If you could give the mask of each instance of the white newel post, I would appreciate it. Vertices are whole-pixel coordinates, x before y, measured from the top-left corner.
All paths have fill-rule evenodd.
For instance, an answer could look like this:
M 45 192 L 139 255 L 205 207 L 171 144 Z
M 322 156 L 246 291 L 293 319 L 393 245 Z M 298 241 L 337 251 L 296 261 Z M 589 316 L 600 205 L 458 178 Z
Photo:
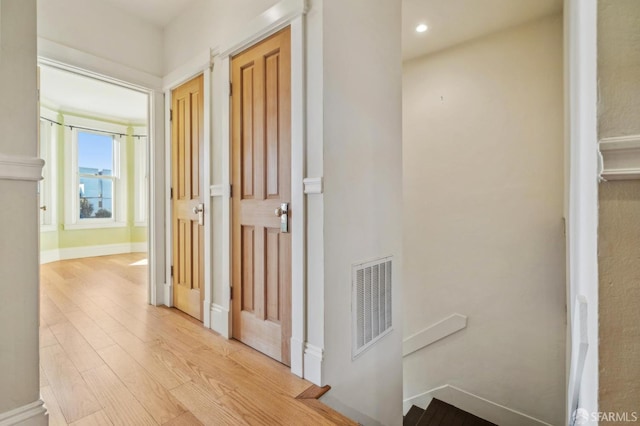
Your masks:
M 36 0 L 0 0 L 0 368 L 0 425 L 48 425 L 46 411 L 40 398 L 39 387 L 39 243 L 37 184 L 41 177 L 43 161 L 37 158 L 37 61 Z

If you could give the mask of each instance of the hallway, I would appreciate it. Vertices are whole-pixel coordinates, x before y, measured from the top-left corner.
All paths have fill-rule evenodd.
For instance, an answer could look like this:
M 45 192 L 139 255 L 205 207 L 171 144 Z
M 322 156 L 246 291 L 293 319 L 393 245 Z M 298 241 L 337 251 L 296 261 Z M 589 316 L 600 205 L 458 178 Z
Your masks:
M 291 374 L 288 368 L 236 341 L 223 339 L 205 328 L 198 322 L 174 309 L 147 305 L 146 266 L 145 255 L 136 253 L 65 261 L 41 265 L 40 373 L 42 398 L 48 407 L 51 425 L 145 425 L 294 424 L 298 425 L 355 424 L 314 399 L 294 399 L 312 384 Z

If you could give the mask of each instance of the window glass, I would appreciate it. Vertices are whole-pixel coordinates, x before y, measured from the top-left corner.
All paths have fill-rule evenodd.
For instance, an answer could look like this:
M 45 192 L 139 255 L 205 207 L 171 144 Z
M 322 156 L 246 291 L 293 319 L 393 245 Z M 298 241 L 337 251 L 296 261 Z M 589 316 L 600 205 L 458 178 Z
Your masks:
M 79 184 L 79 219 L 98 218 L 113 218 L 114 158 L 114 142 L 112 136 L 85 132 L 78 132 L 78 162 Z

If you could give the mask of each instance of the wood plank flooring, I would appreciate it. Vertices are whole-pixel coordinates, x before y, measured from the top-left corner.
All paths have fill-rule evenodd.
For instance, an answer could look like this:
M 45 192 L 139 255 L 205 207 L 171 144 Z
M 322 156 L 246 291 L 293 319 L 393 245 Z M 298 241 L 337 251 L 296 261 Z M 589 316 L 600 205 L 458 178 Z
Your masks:
M 145 254 L 126 254 L 64 261 L 41 265 L 41 322 L 40 326 L 41 368 L 41 393 L 48 409 L 51 425 L 247 425 L 357 425 L 318 401 L 294 398 L 310 387 L 310 383 L 291 374 L 287 367 L 234 340 L 227 340 L 206 329 L 198 322 L 176 310 L 147 305 L 146 266 L 139 264 Z

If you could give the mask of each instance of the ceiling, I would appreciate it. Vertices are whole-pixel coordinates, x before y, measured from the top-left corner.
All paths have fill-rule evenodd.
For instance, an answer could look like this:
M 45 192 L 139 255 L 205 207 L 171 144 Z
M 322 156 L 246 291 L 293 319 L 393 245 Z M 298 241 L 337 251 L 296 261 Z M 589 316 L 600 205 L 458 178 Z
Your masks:
M 563 0 L 403 0 L 403 26 L 402 31 L 403 59 L 406 60 L 437 51 L 506 28 L 561 11 Z M 414 28 L 421 23 L 426 23 L 429 28 L 425 33 L 417 33 Z
M 466 41 L 557 12 L 562 9 L 563 0 L 402 0 L 403 27 L 402 31 L 403 59 L 406 60 L 437 51 Z M 180 15 L 184 9 L 198 0 L 100 0 L 109 2 L 116 7 L 162 28 Z M 424 34 L 416 33 L 415 28 L 420 23 L 425 23 L 430 27 Z
M 103 0 L 131 14 L 139 17 L 144 20 L 148 21 L 161 28 L 163 28 L 175 18 L 179 16 L 183 10 L 196 0 Z
M 42 105 L 53 107 L 61 111 L 95 116 L 128 123 L 147 123 L 147 95 L 139 92 L 91 78 L 46 66 L 41 66 L 40 79 Z
M 563 0 L 403 0 L 402 46 L 404 60 L 431 53 L 493 32 L 561 11 Z M 41 80 L 41 91 L 44 102 L 68 112 L 83 112 L 127 122 L 146 122 L 147 108 L 147 97 L 143 94 L 111 84 L 48 67 L 42 67 Z M 160 27 L 164 27 L 180 15 L 183 10 L 197 0 L 99 0 L 108 2 L 116 7 Z M 423 33 L 418 33 L 414 30 L 419 23 L 426 23 L 430 29 Z

